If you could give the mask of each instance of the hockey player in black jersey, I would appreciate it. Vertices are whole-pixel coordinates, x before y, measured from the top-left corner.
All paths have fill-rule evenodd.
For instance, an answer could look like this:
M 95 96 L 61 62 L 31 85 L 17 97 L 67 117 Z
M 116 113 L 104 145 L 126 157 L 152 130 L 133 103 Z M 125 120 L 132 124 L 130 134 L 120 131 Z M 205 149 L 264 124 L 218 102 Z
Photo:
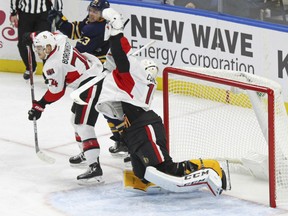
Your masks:
M 128 148 L 131 158 L 133 172 L 125 176 L 124 185 L 129 182 L 128 186 L 145 190 L 153 183 L 167 190 L 178 192 L 192 191 L 204 185 L 208 185 L 208 187 L 215 196 L 220 195 L 223 189 L 226 189 L 226 181 L 225 174 L 216 160 L 206 160 L 198 159 L 179 162 L 173 162 L 168 150 L 165 130 L 161 117 L 156 114 L 150 107 L 156 84 L 155 78 L 158 72 L 158 67 L 152 60 L 146 59 L 139 61 L 135 56 L 131 55 L 131 47 L 127 39 L 123 34 L 123 22 L 120 14 L 111 8 L 108 8 L 103 11 L 103 17 L 109 22 L 110 36 L 109 40 L 111 49 L 110 62 L 114 62 L 115 66 L 104 80 L 101 93 L 95 108 L 100 112 L 112 118 L 124 119 L 124 123 L 118 126 L 120 130 L 123 129 L 123 139 Z
M 56 28 L 71 39 L 77 40 L 75 48 L 82 53 L 86 52 L 95 56 L 103 63 L 106 61 L 106 55 L 109 49 L 109 42 L 104 40 L 106 21 L 102 16 L 102 12 L 105 8 L 109 8 L 111 6 L 107 0 L 92 0 L 87 8 L 88 14 L 82 21 L 77 21 L 69 22 L 65 16 L 60 12 L 55 10 L 49 11 L 49 19 L 51 23 L 55 20 Z M 104 116 L 106 118 L 113 135 L 111 138 L 115 143 L 113 147 L 112 145 L 109 149 L 112 155 L 127 155 L 127 147 L 121 142 L 119 133 L 115 126 L 121 123 L 117 120 L 108 118 Z M 69 159 L 71 166 L 78 166 L 86 163 L 86 159 L 82 151 L 79 155 L 74 156 Z M 81 144 L 81 138 L 75 133 L 76 140 Z M 80 144 L 80 150 L 82 147 Z

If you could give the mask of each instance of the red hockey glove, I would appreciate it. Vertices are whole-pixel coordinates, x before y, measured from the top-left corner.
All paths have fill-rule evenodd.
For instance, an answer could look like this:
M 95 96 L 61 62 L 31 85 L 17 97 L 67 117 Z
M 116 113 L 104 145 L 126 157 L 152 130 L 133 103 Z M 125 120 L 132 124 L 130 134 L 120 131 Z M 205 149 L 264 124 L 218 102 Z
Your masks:
M 35 118 L 37 121 L 41 116 L 41 115 L 45 108 L 45 104 L 44 106 L 39 103 L 39 102 L 35 100 L 34 99 L 33 104 L 32 108 L 28 111 L 28 118 L 29 120 L 33 120 Z

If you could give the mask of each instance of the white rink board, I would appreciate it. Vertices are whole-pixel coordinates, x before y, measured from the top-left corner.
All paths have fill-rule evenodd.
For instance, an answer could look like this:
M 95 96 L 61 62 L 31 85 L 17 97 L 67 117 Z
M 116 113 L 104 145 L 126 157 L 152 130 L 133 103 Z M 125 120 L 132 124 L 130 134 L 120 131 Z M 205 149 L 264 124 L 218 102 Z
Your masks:
M 125 19 L 131 19 L 125 29 L 125 35 L 129 38 L 133 48 L 138 48 L 149 42 L 151 39 L 155 39 L 156 43 L 146 51 L 141 53 L 141 58 L 149 57 L 157 61 L 162 69 L 167 66 L 183 67 L 184 66 L 222 68 L 245 71 L 269 78 L 281 84 L 283 88 L 284 96 L 284 101 L 288 103 L 288 71 L 286 71 L 288 64 L 286 60 L 288 53 L 288 45 L 286 41 L 288 29 L 265 24 L 260 22 L 234 19 L 224 18 L 215 14 L 204 16 L 205 14 L 186 9 L 176 11 L 172 11 L 174 7 L 168 7 L 164 8 L 158 5 L 137 6 L 137 3 L 133 3 L 126 1 L 115 1 L 111 0 L 112 7 L 122 13 Z M 17 50 L 17 33 L 11 28 L 9 20 L 9 1 L 5 1 L 0 4 L 3 5 L 3 12 L 6 16 L 1 27 L 2 33 L 0 36 L 0 59 L 21 60 Z M 64 0 L 64 13 L 69 21 L 82 20 L 86 15 L 86 9 L 89 1 L 70 0 L 69 4 Z M 203 31 L 203 35 L 199 36 L 201 31 Z M 216 33 L 220 37 L 215 37 Z

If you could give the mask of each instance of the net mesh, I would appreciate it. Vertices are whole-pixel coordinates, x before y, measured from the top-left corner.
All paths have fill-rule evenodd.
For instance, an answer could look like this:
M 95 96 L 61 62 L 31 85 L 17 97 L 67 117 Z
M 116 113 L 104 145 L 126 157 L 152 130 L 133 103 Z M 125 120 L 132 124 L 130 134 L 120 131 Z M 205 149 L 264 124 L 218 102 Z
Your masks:
M 169 103 L 163 105 L 169 107 L 169 145 L 171 155 L 175 161 L 194 158 L 215 158 L 221 160 L 227 159 L 237 167 L 233 170 L 244 172 L 248 171 L 247 167 L 243 166 L 243 162 L 245 158 L 254 158 L 258 163 L 261 158 L 264 162 L 263 171 L 264 175 L 269 175 L 268 166 L 268 131 L 271 127 L 275 127 L 275 139 L 272 144 L 275 150 L 275 182 L 275 190 L 277 202 L 281 202 L 288 203 L 288 156 L 288 127 L 287 114 L 285 109 L 280 85 L 268 79 L 250 74 L 239 72 L 223 71 L 210 69 L 180 68 L 191 73 L 202 74 L 209 77 L 209 81 L 205 81 L 200 78 L 189 77 L 185 75 L 178 75 L 169 70 L 168 83 L 168 97 Z M 270 88 L 274 91 L 274 120 L 273 124 L 268 125 L 268 95 L 262 92 L 243 89 L 241 83 L 249 84 L 251 86 Z M 232 80 L 235 86 L 226 83 L 227 80 Z M 216 83 L 221 79 L 222 84 Z M 258 155 L 262 157 L 254 157 Z

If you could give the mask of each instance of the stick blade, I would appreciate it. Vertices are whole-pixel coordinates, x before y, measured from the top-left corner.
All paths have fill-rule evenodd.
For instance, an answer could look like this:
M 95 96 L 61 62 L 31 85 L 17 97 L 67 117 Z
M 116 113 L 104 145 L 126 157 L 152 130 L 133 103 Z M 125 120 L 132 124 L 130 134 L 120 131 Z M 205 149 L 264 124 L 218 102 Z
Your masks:
M 41 160 L 50 164 L 54 164 L 55 163 L 55 159 L 47 155 L 43 152 L 41 151 L 39 151 L 36 153 L 37 155 Z

